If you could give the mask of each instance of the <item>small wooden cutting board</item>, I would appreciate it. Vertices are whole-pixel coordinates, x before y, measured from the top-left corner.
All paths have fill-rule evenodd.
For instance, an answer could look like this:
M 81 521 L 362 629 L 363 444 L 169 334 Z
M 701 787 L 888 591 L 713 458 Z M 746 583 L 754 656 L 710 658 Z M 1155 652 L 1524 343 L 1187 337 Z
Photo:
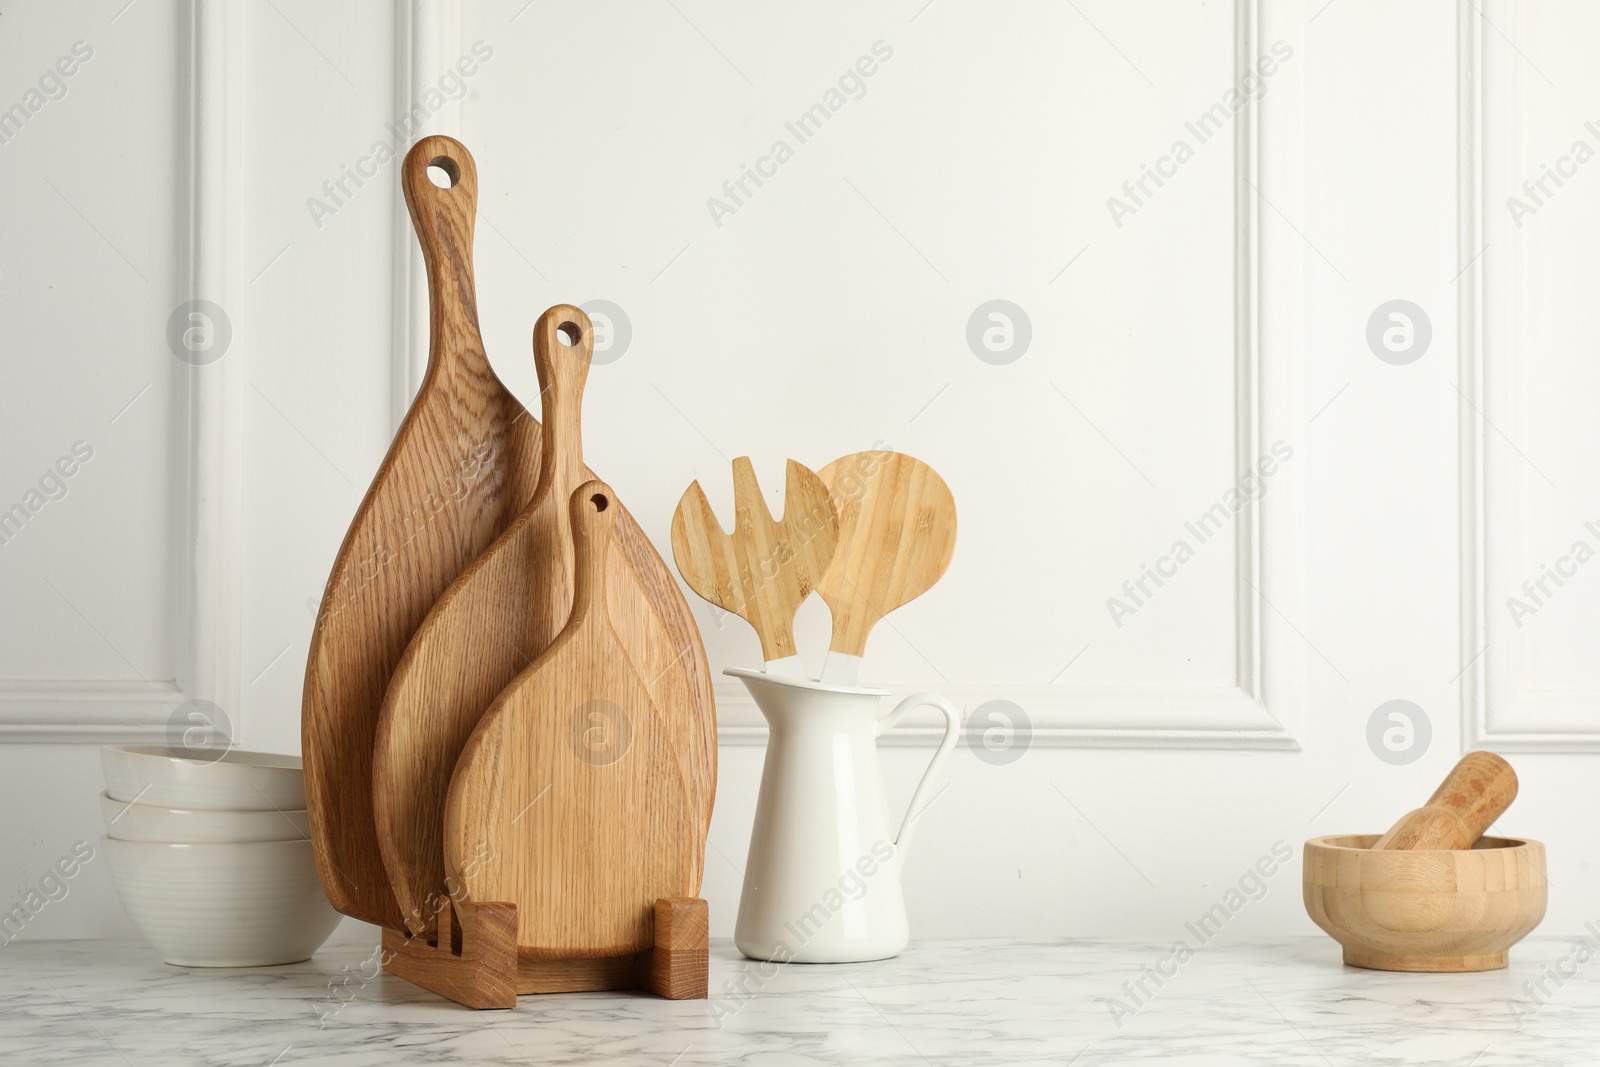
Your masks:
M 659 898 L 693 896 L 699 881 L 696 858 L 704 832 L 690 795 L 669 728 L 613 629 L 606 595 L 608 542 L 617 510 L 610 487 L 592 480 L 571 497 L 571 526 L 574 532 L 576 585 L 569 622 L 552 645 L 498 697 L 466 742 L 450 785 L 445 818 L 445 863 L 452 897 L 460 904 L 512 903 L 518 908 L 518 957 L 550 959 L 606 958 L 641 952 L 652 945 L 654 907 Z

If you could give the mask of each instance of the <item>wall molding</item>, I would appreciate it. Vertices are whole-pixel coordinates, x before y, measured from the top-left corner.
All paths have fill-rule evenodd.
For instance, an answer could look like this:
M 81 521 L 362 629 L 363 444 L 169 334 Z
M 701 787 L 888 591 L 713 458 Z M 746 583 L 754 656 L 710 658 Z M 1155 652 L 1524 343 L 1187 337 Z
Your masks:
M 397 190 L 394 203 L 391 399 L 391 428 L 397 431 L 421 383 L 427 365 L 430 331 L 426 269 L 403 196 Z M 395 0 L 394 110 L 397 116 L 408 111 L 462 53 L 462 0 Z M 405 151 L 425 132 L 460 136 L 461 112 L 459 100 L 449 100 L 429 120 L 424 131 L 415 131 L 411 142 L 399 147 Z
M 1542 689 L 1525 684 L 1519 656 L 1524 640 L 1498 605 L 1493 590 L 1515 588 L 1518 576 L 1509 572 L 1524 540 L 1515 522 L 1527 483 L 1526 465 L 1493 433 L 1484 433 L 1478 413 L 1461 403 L 1459 412 L 1461 557 L 1462 565 L 1461 696 L 1464 746 L 1527 752 L 1600 752 L 1600 724 L 1593 715 L 1600 691 Z M 1527 25 L 1528 6 L 1486 2 L 1481 11 L 1472 0 L 1460 0 L 1458 7 L 1458 261 L 1471 264 L 1458 284 L 1459 388 L 1475 408 L 1512 436 L 1517 437 L 1517 376 L 1512 357 L 1518 351 L 1520 254 L 1504 211 L 1493 211 L 1489 191 L 1515 188 L 1511 153 L 1501 150 L 1517 116 L 1520 71 L 1491 58 L 1482 24 L 1486 17 L 1513 33 Z M 1491 374 L 1506 385 L 1491 391 L 1486 385 Z
M 1237 674 L 1234 686 L 1185 688 L 964 685 L 935 687 L 969 711 L 989 699 L 1006 698 L 1023 706 L 1032 719 L 1032 744 L 1107 747 L 1299 749 L 1307 682 L 1304 640 L 1286 620 L 1303 620 L 1303 537 L 1298 486 L 1277 484 L 1261 503 L 1244 508 L 1235 519 Z M 1278 210 L 1295 213 L 1301 203 L 1297 86 L 1276 84 L 1272 92 L 1240 114 L 1234 128 L 1236 471 L 1246 469 L 1278 438 L 1296 442 L 1304 397 L 1300 390 L 1303 328 L 1299 304 L 1304 252 L 1292 232 L 1284 240 L 1262 233 L 1259 192 L 1267 182 Z M 397 197 L 394 242 L 392 405 L 395 426 L 405 414 L 426 366 L 429 325 L 426 276 L 403 200 Z M 395 95 L 398 112 L 461 52 L 462 10 L 459 0 L 396 0 Z M 765 743 L 766 726 L 741 684 L 717 684 L 721 741 L 732 745 Z M 1252 68 L 1265 40 L 1261 0 L 1235 0 L 1232 50 L 1236 76 Z M 909 724 L 884 737 L 887 744 L 935 745 L 939 730 Z M 460 108 L 452 107 L 433 115 L 427 132 L 460 134 Z M 1273 260 L 1273 299 L 1262 302 L 1262 256 Z M 1271 167 L 1263 166 L 1263 108 L 1270 116 Z M 908 693 L 928 686 L 890 683 L 892 692 Z M 1273 352 L 1272 367 L 1263 368 L 1262 351 Z
M 187 396 L 184 630 L 177 679 L 152 683 L 21 683 L 0 687 L 0 735 L 7 740 L 114 742 L 159 737 L 170 711 L 185 699 L 207 698 L 232 711 L 240 707 L 242 434 L 248 341 L 248 136 L 245 17 L 224 0 L 190 0 L 191 64 L 188 73 L 188 222 L 179 292 L 216 301 L 229 311 L 235 344 L 222 361 L 188 372 Z M 938 687 L 968 709 L 994 697 L 1014 700 L 1029 711 L 1036 745 L 1297 750 L 1302 735 L 1307 679 L 1305 644 L 1288 620 L 1304 621 L 1304 549 L 1297 480 L 1292 477 L 1240 513 L 1235 522 L 1237 677 L 1235 686 L 1190 688 L 964 685 Z M 1299 390 L 1303 327 L 1298 305 L 1304 250 L 1261 227 L 1260 190 L 1267 187 L 1274 207 L 1295 218 L 1300 202 L 1296 74 L 1239 115 L 1234 128 L 1236 470 L 1248 466 L 1276 438 L 1297 442 L 1303 398 Z M 404 415 L 427 363 L 428 317 L 426 278 L 402 197 L 395 196 L 391 401 L 394 424 Z M 461 52 L 461 0 L 396 0 L 394 89 L 397 114 Z M 718 684 L 722 738 L 730 744 L 759 743 L 766 729 L 741 686 Z M 1233 46 L 1235 71 L 1241 74 L 1273 35 L 1264 31 L 1261 0 L 1235 0 Z M 909 725 L 885 737 L 889 744 L 934 744 L 937 730 Z M 454 103 L 430 118 L 429 132 L 460 132 L 461 110 Z M 1273 263 L 1271 298 L 1263 300 L 1261 263 Z M 894 692 L 909 692 L 924 685 L 890 684 Z
M 0 742 L 65 743 L 158 743 L 165 740 L 169 715 L 188 698 L 176 682 L 107 682 L 41 681 L 9 683 L 0 688 Z
M 173 292 L 177 300 L 206 299 L 224 307 L 232 326 L 232 342 L 224 357 L 207 366 L 188 368 L 179 383 L 186 420 L 178 457 L 186 486 L 180 533 L 183 587 L 176 679 L 149 682 L 22 681 L 0 684 L 0 740 L 7 742 L 122 743 L 163 739 L 170 713 L 189 698 L 213 701 L 239 720 L 242 693 L 240 660 L 243 431 L 248 336 L 248 220 L 249 187 L 245 14 L 228 0 L 192 0 L 185 10 L 190 37 L 185 138 L 184 230 Z
M 185 642 L 178 683 L 186 697 L 210 700 L 237 717 L 241 714 L 243 440 L 249 335 L 249 137 L 245 14 L 227 0 L 194 0 L 191 7 L 194 58 L 190 86 L 189 232 L 185 252 L 184 298 L 209 298 L 225 308 L 232 322 L 234 342 L 222 360 L 188 371 L 188 508 Z
M 1015 730 L 1013 743 L 1049 747 L 1247 749 L 1299 750 L 1299 741 L 1283 722 L 1278 721 L 1260 700 L 1238 687 L 1109 687 L 947 685 L 928 683 L 892 686 L 889 700 L 898 701 L 918 691 L 932 690 L 952 701 L 962 713 L 964 744 L 981 748 L 988 725 L 970 724 L 971 713 L 987 701 L 1004 698 L 1022 707 L 1031 719 L 1026 730 Z M 743 684 L 719 682 L 716 686 L 720 742 L 727 745 L 765 745 L 768 730 Z M 880 737 L 880 745 L 934 747 L 943 737 L 943 726 L 908 723 Z M 933 713 L 913 712 L 913 716 L 934 719 Z
M 1457 283 L 1458 389 L 1481 408 L 1483 319 L 1482 314 L 1483 267 L 1474 258 L 1482 244 L 1485 219 L 1482 195 L 1483 76 L 1482 45 L 1478 14 L 1470 0 L 1459 0 L 1457 7 L 1458 179 L 1457 261 L 1471 263 Z M 1485 510 L 1483 438 L 1478 432 L 1475 418 L 1458 404 L 1458 445 L 1461 455 L 1459 497 L 1461 577 L 1461 615 L 1460 655 L 1464 667 L 1460 680 L 1463 744 L 1468 749 L 1488 743 L 1485 654 L 1488 646 L 1487 577 L 1485 570 Z
M 1305 551 L 1300 476 L 1286 478 L 1235 517 L 1237 683 L 1224 687 L 1176 687 L 910 683 L 885 683 L 896 699 L 930 688 L 952 700 L 967 716 L 982 703 L 1000 698 L 1020 705 L 1030 719 L 1031 745 L 1050 747 L 1300 750 L 1309 682 L 1306 642 L 1290 620 L 1303 625 Z M 1270 187 L 1271 204 L 1291 218 L 1301 217 L 1301 92 L 1293 77 L 1241 113 L 1234 126 L 1235 472 L 1247 469 L 1277 439 L 1298 447 L 1304 424 L 1302 283 L 1306 254 L 1298 236 L 1284 227 L 1263 228 L 1260 190 Z M 1251 68 L 1266 42 L 1281 36 L 1298 46 L 1301 12 L 1292 26 L 1277 23 L 1289 15 L 1263 11 L 1259 0 L 1234 0 L 1233 64 L 1236 76 Z M 719 738 L 726 745 L 764 745 L 768 733 L 758 710 L 740 683 L 717 683 Z M 936 746 L 943 728 L 909 723 L 880 738 L 887 745 Z M 984 726 L 967 725 L 963 737 L 968 745 L 981 745 Z M 1264 301 L 1262 262 L 1271 261 L 1272 291 Z

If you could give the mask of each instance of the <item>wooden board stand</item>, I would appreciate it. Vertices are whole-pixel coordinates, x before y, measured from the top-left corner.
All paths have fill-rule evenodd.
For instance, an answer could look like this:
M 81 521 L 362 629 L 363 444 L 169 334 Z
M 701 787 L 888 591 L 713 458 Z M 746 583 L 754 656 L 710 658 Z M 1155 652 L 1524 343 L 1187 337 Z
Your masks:
M 662 898 L 655 903 L 653 947 L 637 954 L 599 959 L 555 959 L 519 957 L 517 950 L 517 906 L 509 903 L 466 905 L 461 913 L 448 901 L 439 917 L 437 940 L 409 936 L 391 927 L 383 929 L 383 966 L 386 971 L 474 1010 L 515 1008 L 518 994 L 643 989 L 668 999 L 705 999 L 708 995 L 708 910 L 703 898 Z

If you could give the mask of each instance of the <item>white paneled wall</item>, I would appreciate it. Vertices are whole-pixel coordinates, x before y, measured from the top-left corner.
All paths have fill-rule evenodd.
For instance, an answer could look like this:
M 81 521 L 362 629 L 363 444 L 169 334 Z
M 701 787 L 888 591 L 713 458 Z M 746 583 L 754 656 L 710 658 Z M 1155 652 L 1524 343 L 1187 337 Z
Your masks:
M 0 860 L 0 910 L 25 897 L 57 857 L 98 836 L 96 742 L 158 735 L 186 699 L 220 703 L 249 747 L 295 751 L 307 637 L 333 553 L 419 375 L 426 348 L 425 292 L 393 162 L 421 132 L 458 135 L 479 160 L 478 290 L 485 343 L 506 383 L 536 409 L 529 331 L 550 303 L 608 301 L 619 346 L 589 377 L 585 451 L 664 550 L 672 506 L 693 478 L 728 510 L 730 458 L 747 453 L 773 489 L 788 456 L 813 465 L 882 443 L 932 462 L 956 491 L 962 531 L 949 576 L 874 634 L 866 674 L 895 690 L 943 690 L 974 717 L 910 862 L 906 890 L 917 935 L 1175 935 L 1281 840 L 1383 829 L 1473 743 L 1514 750 L 1524 789 L 1503 829 L 1544 838 L 1551 852 L 1551 933 L 1578 927 L 1599 884 L 1582 819 L 1595 796 L 1592 655 L 1600 566 L 1576 561 L 1579 540 L 1600 551 L 1600 502 L 1591 470 L 1595 201 L 1575 141 L 1600 147 L 1600 88 L 1572 23 L 1577 5 L 1317 2 L 817 5 L 778 9 L 724 2 L 112 2 L 8 5 L 1 60 L 0 153 L 7 344 L 0 368 L 0 509 L 22 507 L 0 546 L 0 804 L 11 815 Z M 723 745 L 705 888 L 717 934 L 730 933 L 761 765 L 761 720 L 737 688 L 719 688 Z M 130 932 L 96 859 L 24 931 L 30 938 Z M 1226 933 L 1309 932 L 1291 863 Z M 1420 707 L 1430 739 L 1411 763 L 1369 743 L 1369 719 L 1391 699 Z M 930 719 L 896 729 L 882 753 L 893 808 L 904 802 L 930 753 Z M 694 600 L 715 668 L 756 662 L 754 635 Z M 1401 331 L 1429 325 L 1421 356 L 1369 346 L 1369 321 L 1393 300 L 1412 305 Z M 827 610 L 814 600 L 801 614 L 802 653 L 815 668 L 827 641 Z M 174 310 L 182 328 L 229 329 L 228 346 L 172 347 Z M 1009 730 L 988 701 L 1020 707 Z

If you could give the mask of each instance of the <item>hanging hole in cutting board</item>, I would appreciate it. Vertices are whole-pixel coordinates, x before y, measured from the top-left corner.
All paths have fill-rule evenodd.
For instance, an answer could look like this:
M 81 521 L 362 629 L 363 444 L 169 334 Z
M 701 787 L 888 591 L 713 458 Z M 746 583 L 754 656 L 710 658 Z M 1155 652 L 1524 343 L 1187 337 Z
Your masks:
M 597 512 L 603 512 L 608 508 L 609 502 L 605 495 L 597 493 L 591 496 L 591 503 L 594 505 Z
M 431 183 L 437 187 L 446 189 L 454 187 L 460 180 L 460 171 L 458 165 L 450 158 L 441 156 L 430 161 L 427 170 L 427 175 Z
M 568 322 L 557 327 L 557 336 L 562 344 L 570 347 L 578 344 L 581 337 L 581 329 L 577 324 Z

